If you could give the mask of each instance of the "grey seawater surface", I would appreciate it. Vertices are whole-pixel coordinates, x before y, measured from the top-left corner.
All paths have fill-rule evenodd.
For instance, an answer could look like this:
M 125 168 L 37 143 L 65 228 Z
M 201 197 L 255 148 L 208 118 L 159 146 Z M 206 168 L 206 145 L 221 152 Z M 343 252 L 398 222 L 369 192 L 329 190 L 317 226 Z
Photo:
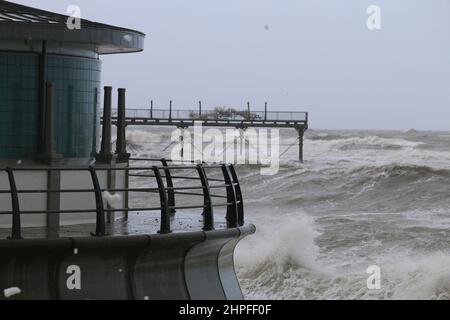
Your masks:
M 261 176 L 259 166 L 237 166 L 244 195 L 247 219 L 258 226 L 256 235 L 243 241 L 236 252 L 236 266 L 245 297 L 249 299 L 450 299 L 450 199 L 449 195 L 450 177 L 450 133 L 442 132 L 335 131 L 309 130 L 305 142 L 305 164 L 298 163 L 296 146 L 292 148 L 282 157 L 280 172 L 273 176 Z M 171 130 L 164 128 L 130 128 L 128 135 L 131 152 L 140 157 L 170 157 L 170 148 L 163 151 L 170 144 Z M 381 267 L 381 290 L 367 289 L 367 268 L 374 265 Z M 280 152 L 284 151 L 296 138 L 294 131 L 282 131 Z

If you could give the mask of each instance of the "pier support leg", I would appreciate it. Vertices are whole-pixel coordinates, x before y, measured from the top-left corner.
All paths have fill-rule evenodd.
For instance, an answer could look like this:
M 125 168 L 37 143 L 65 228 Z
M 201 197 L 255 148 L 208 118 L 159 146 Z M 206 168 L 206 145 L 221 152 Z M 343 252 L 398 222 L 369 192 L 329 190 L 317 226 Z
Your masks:
M 296 128 L 297 134 L 298 132 L 299 148 L 299 159 L 300 163 L 304 163 L 304 156 L 303 152 L 304 148 L 304 135 L 305 129 L 303 128 Z
M 126 99 L 125 95 L 127 91 L 121 87 L 118 91 L 118 107 L 117 130 L 117 141 L 116 145 L 117 163 L 126 163 L 130 160 L 130 155 L 126 149 Z
M 183 162 L 184 160 L 184 136 L 185 130 L 184 128 L 180 128 L 180 133 L 181 131 L 180 138 L 181 148 L 180 153 L 180 157 Z

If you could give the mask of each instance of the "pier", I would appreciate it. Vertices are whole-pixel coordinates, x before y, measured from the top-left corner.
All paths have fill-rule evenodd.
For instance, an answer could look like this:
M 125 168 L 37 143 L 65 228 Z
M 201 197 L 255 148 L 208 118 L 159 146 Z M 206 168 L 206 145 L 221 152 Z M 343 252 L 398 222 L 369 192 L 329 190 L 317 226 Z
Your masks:
M 183 129 L 187 129 L 200 122 L 205 127 L 230 127 L 245 130 L 249 128 L 263 128 L 294 129 L 298 135 L 299 157 L 300 162 L 304 162 L 303 147 L 304 136 L 309 124 L 309 119 L 308 112 L 274 111 L 270 111 L 266 103 L 263 111 L 252 110 L 248 102 L 246 110 L 234 108 L 223 107 L 212 109 L 204 109 L 200 101 L 197 109 L 173 109 L 171 100 L 168 109 L 154 108 L 152 101 L 150 108 L 144 109 L 126 109 L 123 126 L 171 126 Z M 124 118 L 118 116 L 117 110 L 112 110 L 112 123 L 118 124 L 118 118 Z

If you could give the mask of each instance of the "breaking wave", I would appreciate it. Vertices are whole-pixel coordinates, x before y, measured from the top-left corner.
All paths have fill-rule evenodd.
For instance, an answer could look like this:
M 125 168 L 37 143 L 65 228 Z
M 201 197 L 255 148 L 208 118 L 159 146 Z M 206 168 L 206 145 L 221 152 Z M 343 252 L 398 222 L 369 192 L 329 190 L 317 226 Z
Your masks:
M 236 253 L 237 271 L 244 294 L 247 299 L 266 300 L 281 300 L 304 299 L 309 300 L 332 299 L 362 299 L 366 300 L 383 299 L 399 300 L 410 299 L 450 299 L 450 271 L 448 267 L 450 260 L 450 254 L 438 253 L 413 257 L 402 254 L 375 257 L 381 268 L 381 290 L 368 290 L 367 283 L 369 275 L 366 271 L 368 266 L 358 263 L 358 258 L 354 259 L 355 265 L 351 261 L 343 267 L 337 262 L 327 258 L 326 252 L 320 253 L 320 249 L 315 242 L 320 235 L 313 223 L 308 217 L 299 218 L 289 217 L 276 230 L 262 227 L 254 237 L 244 240 L 239 246 Z

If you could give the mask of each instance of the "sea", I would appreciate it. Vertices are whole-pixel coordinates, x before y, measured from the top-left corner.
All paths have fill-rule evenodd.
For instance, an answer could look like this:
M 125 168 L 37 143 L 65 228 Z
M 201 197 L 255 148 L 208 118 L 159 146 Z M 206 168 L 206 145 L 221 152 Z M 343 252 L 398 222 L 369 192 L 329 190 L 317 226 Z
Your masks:
M 260 299 L 291 300 L 296 299 L 318 300 L 325 299 L 450 299 L 450 132 L 423 132 L 412 130 L 404 131 L 307 130 L 304 144 L 305 163 L 298 162 L 297 136 L 295 130 L 283 130 L 280 134 L 280 169 L 276 175 L 262 175 L 259 165 L 236 165 L 244 197 L 246 222 L 257 226 L 256 234 L 242 241 L 236 249 L 235 266 L 244 296 L 247 300 Z M 130 127 L 128 131 L 129 148 L 135 157 L 170 157 L 172 130 L 167 128 L 148 128 Z

